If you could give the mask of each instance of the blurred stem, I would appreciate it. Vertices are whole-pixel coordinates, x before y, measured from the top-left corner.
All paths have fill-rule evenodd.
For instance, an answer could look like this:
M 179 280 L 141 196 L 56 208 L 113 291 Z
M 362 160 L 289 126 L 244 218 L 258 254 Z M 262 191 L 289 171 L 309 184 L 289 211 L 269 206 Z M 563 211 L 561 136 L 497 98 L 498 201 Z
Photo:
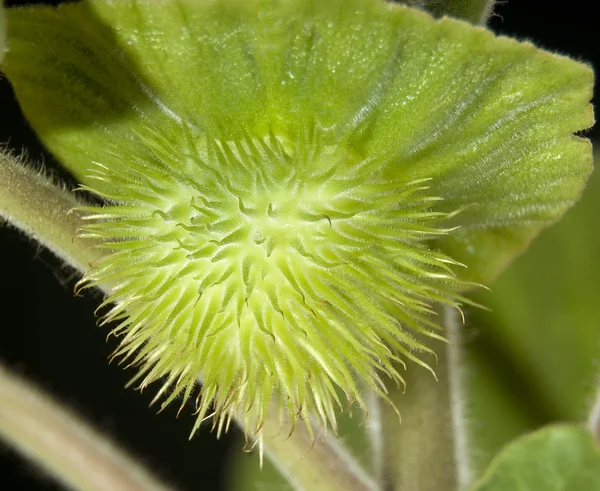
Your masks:
M 329 434 L 325 434 L 316 421 L 310 421 L 315 431 L 314 443 L 303 424 L 298 425 L 290 437 L 284 430 L 285 425 L 281 425 L 278 412 L 272 409 L 263 428 L 263 443 L 267 455 L 275 466 L 295 489 L 305 491 L 374 491 L 378 489 L 377 485 L 364 471 L 359 464 L 349 453 L 336 438 Z
M 170 489 L 161 483 L 137 462 L 76 416 L 59 405 L 50 397 L 20 378 L 12 374 L 0 364 L 0 437 L 19 452 L 25 455 L 64 485 L 72 489 L 124 491 L 142 491 L 163 490 Z
M 405 378 L 407 387 L 405 393 L 402 387 L 390 389 L 389 397 L 403 415 L 401 424 L 394 409 L 388 404 L 381 405 L 383 427 L 384 469 L 383 481 L 385 490 L 394 491 L 455 491 L 469 485 L 470 475 L 463 408 L 463 389 L 460 368 L 460 326 L 455 311 L 445 308 L 441 313 L 450 345 L 438 341 L 427 343 L 438 354 L 438 364 L 435 369 L 437 381 L 428 370 L 414 364 L 409 364 Z
M 588 428 L 598 443 L 600 440 L 600 389 L 596 395 L 596 399 L 593 406 L 588 419 Z
M 74 210 L 80 204 L 72 193 L 55 185 L 46 177 L 28 167 L 24 163 L 8 154 L 0 153 L 0 217 L 21 230 L 30 237 L 48 248 L 69 265 L 82 272 L 88 271 L 90 262 L 100 257 L 100 253 L 84 241 L 74 239 L 77 230 L 81 225 L 81 219 Z
M 384 468 L 384 438 L 383 434 L 384 428 L 382 421 L 382 404 L 388 404 L 384 401 L 371 389 L 366 387 L 366 401 L 368 408 L 368 417 L 366 422 L 367 426 L 367 435 L 370 443 L 371 465 L 372 472 L 375 479 L 379 486 L 383 488 Z

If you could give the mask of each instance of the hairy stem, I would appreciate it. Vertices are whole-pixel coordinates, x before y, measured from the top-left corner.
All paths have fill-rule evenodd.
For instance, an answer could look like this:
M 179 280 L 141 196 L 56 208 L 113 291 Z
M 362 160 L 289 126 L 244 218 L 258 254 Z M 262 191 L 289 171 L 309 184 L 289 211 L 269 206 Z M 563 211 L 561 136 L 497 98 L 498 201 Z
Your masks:
M 447 363 L 446 367 L 449 386 L 455 459 L 458 488 L 462 489 L 471 484 L 473 479 L 466 417 L 465 377 L 463 372 L 462 349 L 462 331 L 463 327 L 459 320 L 459 313 L 446 305 L 444 309 L 444 323 L 447 337 L 450 343 L 446 348 Z
M 338 491 L 342 490 L 363 491 L 373 491 L 378 489 L 377 485 L 364 471 L 359 464 L 348 452 L 335 437 L 330 434 L 325 434 L 316 421 L 311 422 L 315 431 L 315 441 L 313 442 L 304 425 L 298 425 L 290 437 L 281 423 L 276 411 L 271 410 L 263 428 L 263 443 L 267 455 L 295 489 L 305 491 Z
M 429 343 L 438 355 L 438 363 L 435 367 L 437 381 L 430 372 L 414 364 L 409 364 L 405 378 L 407 386 L 405 393 L 402 387 L 391 389 L 389 396 L 402 414 L 402 423 L 391 406 L 384 404 L 381 409 L 383 414 L 384 462 L 384 489 L 391 491 L 455 491 L 469 484 L 470 478 L 462 401 L 462 382 L 459 367 L 459 327 L 455 313 L 446 308 L 442 312 L 450 344 L 439 342 Z
M 588 418 L 587 425 L 589 430 L 597 441 L 600 442 L 600 392 L 599 390 L 595 401 L 591 410 Z
M 379 486 L 383 486 L 384 474 L 384 428 L 382 420 L 383 413 L 382 410 L 382 405 L 387 403 L 380 398 L 372 389 L 364 389 L 367 391 L 366 396 L 366 400 L 368 408 L 368 418 L 366 422 L 367 426 L 367 435 L 370 443 L 371 465 L 372 472 L 375 479 Z
M 140 491 L 165 490 L 170 488 L 161 483 L 137 462 L 71 412 L 58 405 L 52 398 L 19 377 L 12 374 L 0 365 L 0 437 L 18 451 L 28 457 L 46 472 L 68 487 L 74 489 L 124 491 Z
M 74 239 L 77 230 L 81 225 L 81 219 L 73 209 L 81 205 L 72 193 L 55 185 L 46 177 L 38 173 L 10 155 L 0 152 L 0 211 L 0 217 L 21 230 L 30 237 L 48 248 L 65 262 L 76 269 L 83 272 L 89 269 L 89 263 L 99 257 L 99 252 L 83 241 Z

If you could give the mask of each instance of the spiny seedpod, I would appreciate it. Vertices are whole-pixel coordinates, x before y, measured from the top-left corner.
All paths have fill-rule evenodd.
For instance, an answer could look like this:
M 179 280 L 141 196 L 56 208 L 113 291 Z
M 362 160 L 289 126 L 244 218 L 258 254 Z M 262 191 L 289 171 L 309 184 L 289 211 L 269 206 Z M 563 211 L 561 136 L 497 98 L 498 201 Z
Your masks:
M 167 1 L 77 3 L 46 10 L 22 10 L 12 16 L 13 40 L 5 67 L 28 118 L 48 145 L 83 183 L 81 187 L 106 201 L 105 207 L 87 207 L 81 238 L 94 240 L 107 254 L 85 275 L 81 287 L 103 286 L 113 291 L 104 303 L 106 323 L 113 323 L 122 345 L 115 355 L 141 369 L 134 380 L 142 387 L 161 379 L 165 406 L 180 397 L 184 405 L 201 378 L 197 425 L 212 412 L 220 432 L 235 415 L 257 437 L 273 400 L 288 411 L 292 431 L 297 416 L 310 425 L 309 412 L 335 428 L 336 410 L 356 401 L 363 406 L 362 387 L 367 385 L 384 397 L 387 380 L 403 383 L 398 369 L 406 359 L 426 366 L 427 338 L 442 338 L 432 310 L 436 302 L 459 307 L 465 285 L 493 277 L 543 226 L 556 219 L 578 195 L 590 170 L 589 145 L 571 134 L 591 126 L 590 68 L 455 20 L 435 20 L 422 12 L 377 0 Z M 35 26 L 45 22 L 67 50 L 59 56 L 47 52 Z M 65 106 L 57 102 L 50 81 L 58 72 L 66 77 Z
M 449 214 L 433 211 L 438 198 L 429 196 L 425 180 L 390 179 L 395 162 L 358 154 L 346 144 L 324 145 L 324 130 L 309 125 L 299 134 L 267 134 L 215 140 L 210 134 L 196 139 L 185 126 L 180 139 L 189 146 L 177 146 L 148 130 L 143 139 L 153 156 L 121 155 L 128 166 L 116 169 L 97 164 L 86 180 L 100 184 L 83 187 L 118 205 L 87 209 L 89 223 L 80 236 L 98 241 L 112 252 L 93 266 L 82 282 L 87 286 L 110 284 L 114 292 L 103 305 L 113 305 L 103 322 L 121 319 L 114 332 L 123 337 L 118 355 L 142 367 L 138 375 L 141 388 L 161 378 L 166 380 L 159 394 L 173 386 L 165 405 L 181 394 L 184 405 L 200 375 L 204 384 L 198 406 L 200 422 L 212 406 L 220 425 L 234 414 L 253 418 L 246 427 L 258 434 L 274 396 L 294 419 L 297 414 L 309 424 L 308 410 L 315 410 L 323 420 L 335 426 L 335 402 L 343 409 L 336 391 L 364 406 L 359 387 L 359 378 L 381 394 L 386 392 L 381 373 L 398 382 L 402 381 L 394 363 L 428 349 L 415 335 L 438 337 L 435 323 L 428 318 L 436 301 L 454 304 L 452 289 L 458 283 L 450 267 L 456 262 L 428 246 L 428 241 L 451 231 L 440 225 Z M 97 191 L 109 183 L 112 192 Z

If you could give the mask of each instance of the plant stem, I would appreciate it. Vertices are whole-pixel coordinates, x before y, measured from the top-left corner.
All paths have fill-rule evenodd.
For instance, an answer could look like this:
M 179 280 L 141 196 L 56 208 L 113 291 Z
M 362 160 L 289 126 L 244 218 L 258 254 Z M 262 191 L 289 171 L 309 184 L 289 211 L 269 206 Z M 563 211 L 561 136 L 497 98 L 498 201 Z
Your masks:
M 72 489 L 124 491 L 138 491 L 165 490 L 170 488 L 161 483 L 137 462 L 96 431 L 91 428 L 77 416 L 61 407 L 50 397 L 24 380 L 10 373 L 0 365 L 0 437 L 62 483 Z
M 600 442 L 600 390 L 596 396 L 596 399 L 588 417 L 587 425 L 589 430 L 596 440 L 598 442 Z
M 81 219 L 73 209 L 81 205 L 70 192 L 57 186 L 46 177 L 38 173 L 10 155 L 0 152 L 0 187 L 0 216 L 46 247 L 68 264 L 78 270 L 83 272 L 89 269 L 89 263 L 100 256 L 99 252 L 84 241 L 74 239 L 77 230 L 81 225 Z
M 276 467 L 295 489 L 306 491 L 374 491 L 378 489 L 377 485 L 364 471 L 361 467 L 337 439 L 330 434 L 325 434 L 316 421 L 311 421 L 312 426 L 316 429 L 314 443 L 303 424 L 297 425 L 291 437 L 284 431 L 276 410 L 272 408 L 263 428 L 263 442 L 266 453 Z
M 367 426 L 367 434 L 370 443 L 371 463 L 372 474 L 379 486 L 383 487 L 384 471 L 384 428 L 382 420 L 382 404 L 386 404 L 371 388 L 366 388 L 366 401 L 369 413 L 368 418 L 366 422 Z
M 384 433 L 384 489 L 391 491 L 455 491 L 469 484 L 470 479 L 462 402 L 462 382 L 459 367 L 459 328 L 455 313 L 445 308 L 442 313 L 450 344 L 446 345 L 439 341 L 427 343 L 438 355 L 438 364 L 435 369 L 438 380 L 428 371 L 414 364 L 408 364 L 406 378 L 406 393 L 400 388 L 392 388 L 389 396 L 402 415 L 402 423 L 391 406 L 382 404 Z
M 454 439 L 455 459 L 458 489 L 462 489 L 471 484 L 473 479 L 466 416 L 466 397 L 465 376 L 463 372 L 462 349 L 463 338 L 462 333 L 463 327 L 459 320 L 459 312 L 447 306 L 444 309 L 444 323 L 446 334 L 450 344 L 446 346 L 446 352 L 447 362 L 446 367 L 449 385 L 453 435 Z

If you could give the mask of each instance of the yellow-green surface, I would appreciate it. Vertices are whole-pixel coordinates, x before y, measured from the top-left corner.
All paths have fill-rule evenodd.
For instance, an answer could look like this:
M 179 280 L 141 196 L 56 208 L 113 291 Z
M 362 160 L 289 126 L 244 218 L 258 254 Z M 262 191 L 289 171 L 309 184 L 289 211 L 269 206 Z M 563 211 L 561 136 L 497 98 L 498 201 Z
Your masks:
M 483 478 L 470 491 L 596 491 L 600 490 L 600 450 L 597 443 L 585 428 L 572 425 L 557 425 L 550 426 L 512 442 L 497 456 Z
M 214 400 L 219 415 L 241 410 L 251 430 L 258 431 L 272 394 L 281 398 L 291 415 L 305 416 L 309 408 L 332 423 L 338 385 L 350 400 L 360 399 L 357 378 L 378 387 L 382 370 L 397 379 L 393 358 L 416 359 L 423 347 L 412 335 L 433 328 L 426 311 L 434 301 L 453 302 L 462 280 L 490 281 L 545 227 L 559 218 L 579 196 L 591 169 L 591 146 L 572 134 L 592 125 L 591 96 L 593 77 L 590 67 L 452 19 L 434 20 L 425 13 L 375 0 L 148 2 L 84 2 L 53 8 L 25 8 L 11 11 L 9 49 L 4 68 L 27 118 L 47 146 L 86 188 L 113 202 L 113 206 L 92 210 L 85 235 L 101 240 L 111 254 L 87 277 L 90 282 L 116 284 L 115 306 L 106 317 L 122 321 L 117 331 L 125 337 L 123 354 L 142 364 L 142 386 L 164 376 L 175 394 L 189 395 L 198 376 L 205 380 L 201 416 Z

